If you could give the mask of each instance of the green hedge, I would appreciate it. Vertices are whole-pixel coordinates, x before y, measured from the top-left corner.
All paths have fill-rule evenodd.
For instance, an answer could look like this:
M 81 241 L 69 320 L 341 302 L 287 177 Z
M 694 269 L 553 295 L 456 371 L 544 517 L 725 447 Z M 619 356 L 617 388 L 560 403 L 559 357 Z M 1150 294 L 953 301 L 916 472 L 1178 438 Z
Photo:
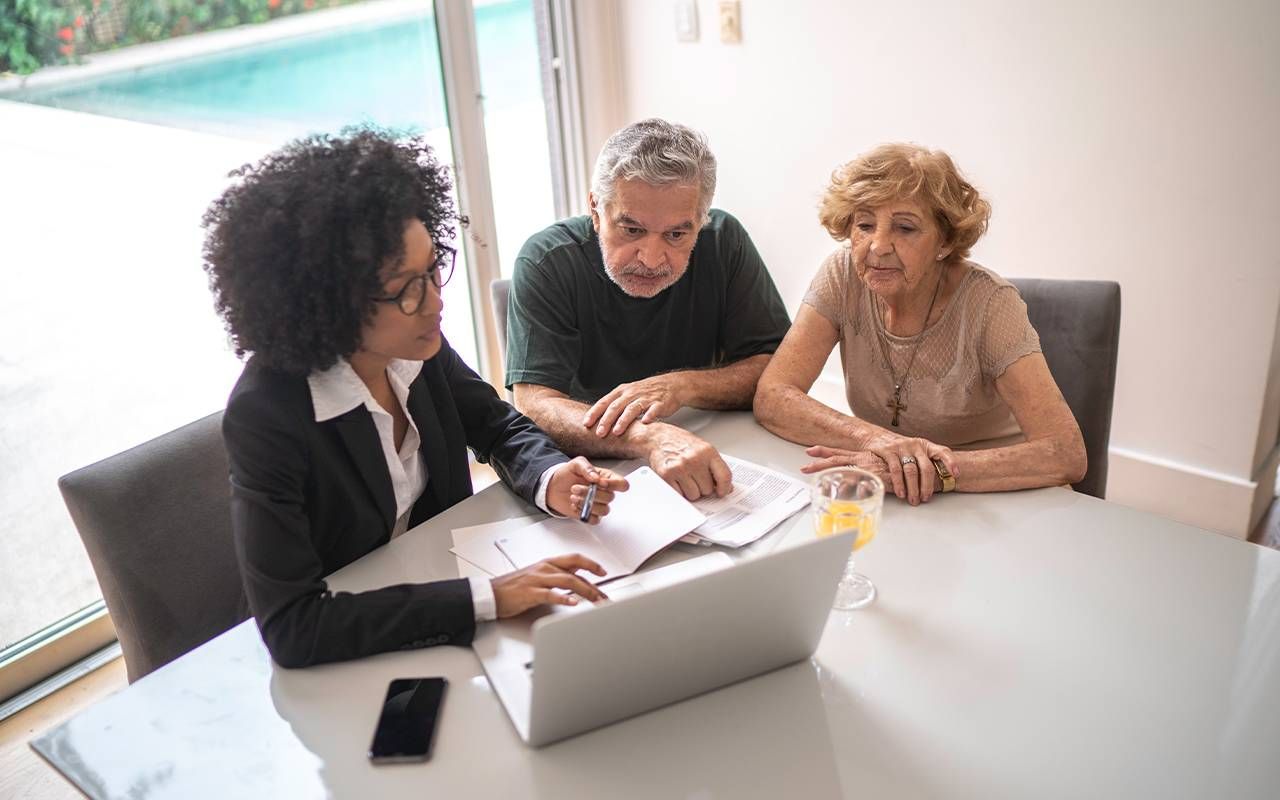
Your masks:
M 48 65 L 75 63 L 85 54 L 190 34 L 267 21 L 324 7 L 349 4 L 360 0 L 0 0 L 0 72 L 28 74 Z

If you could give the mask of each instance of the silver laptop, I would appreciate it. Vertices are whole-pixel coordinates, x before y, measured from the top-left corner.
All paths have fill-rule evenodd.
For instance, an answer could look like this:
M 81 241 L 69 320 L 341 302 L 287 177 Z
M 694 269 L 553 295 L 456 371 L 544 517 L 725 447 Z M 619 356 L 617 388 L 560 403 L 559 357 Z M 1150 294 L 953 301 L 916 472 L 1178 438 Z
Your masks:
M 853 533 L 814 541 L 733 565 L 722 552 L 713 572 L 692 568 L 709 555 L 649 573 L 603 587 L 612 600 L 566 613 L 547 613 L 530 626 L 527 618 L 487 624 L 472 645 L 520 737 L 530 745 L 544 745 L 736 682 L 808 657 L 817 648 L 833 601 L 836 585 L 851 550 Z M 674 569 L 704 573 L 672 583 Z

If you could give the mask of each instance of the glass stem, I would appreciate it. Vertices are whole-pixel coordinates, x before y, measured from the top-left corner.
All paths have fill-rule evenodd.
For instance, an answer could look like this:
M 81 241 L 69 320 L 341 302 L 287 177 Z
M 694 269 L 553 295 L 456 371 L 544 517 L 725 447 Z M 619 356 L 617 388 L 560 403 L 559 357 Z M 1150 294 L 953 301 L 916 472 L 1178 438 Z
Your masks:
M 841 581 L 851 581 L 856 574 L 855 560 L 853 555 L 851 555 L 846 563 Z

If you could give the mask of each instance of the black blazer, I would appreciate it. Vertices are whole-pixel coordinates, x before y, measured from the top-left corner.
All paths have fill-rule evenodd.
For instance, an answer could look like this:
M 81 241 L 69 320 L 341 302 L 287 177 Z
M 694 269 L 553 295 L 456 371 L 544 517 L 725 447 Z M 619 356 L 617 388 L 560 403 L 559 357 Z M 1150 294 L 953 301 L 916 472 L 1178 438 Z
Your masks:
M 329 591 L 323 577 L 388 542 L 395 522 L 395 498 L 373 417 L 363 406 L 331 420 L 316 423 L 307 379 L 264 368 L 251 358 L 232 392 L 222 426 L 230 462 L 232 521 L 235 545 L 247 598 L 268 649 L 279 665 L 295 667 L 435 644 L 469 644 L 474 634 L 474 614 L 469 584 L 465 579 L 398 585 L 356 594 Z M 406 406 L 419 430 L 429 483 L 409 515 L 412 527 L 473 494 L 465 448 L 470 447 L 481 462 L 491 462 L 504 483 L 531 502 L 541 475 L 548 468 L 567 459 L 535 424 L 508 405 L 444 343 L 411 384 Z

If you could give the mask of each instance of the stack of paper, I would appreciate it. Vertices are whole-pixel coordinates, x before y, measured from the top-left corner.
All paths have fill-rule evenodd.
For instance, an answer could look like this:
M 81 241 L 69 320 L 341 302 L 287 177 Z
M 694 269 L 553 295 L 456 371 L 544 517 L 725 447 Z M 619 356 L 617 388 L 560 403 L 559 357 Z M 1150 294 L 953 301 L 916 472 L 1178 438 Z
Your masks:
M 491 578 L 511 572 L 515 567 L 501 550 L 495 546 L 496 540 L 516 530 L 522 529 L 544 517 L 540 514 L 461 528 L 452 530 L 453 546 L 450 550 L 461 559 L 485 573 Z M 474 573 L 468 570 L 464 577 Z
M 518 567 L 528 566 L 545 559 L 571 553 L 579 553 L 598 562 L 607 572 L 603 577 L 583 572 L 584 577 L 597 583 L 633 573 L 646 560 L 704 522 L 705 516 L 648 467 L 641 467 L 626 476 L 630 486 L 628 491 L 616 494 L 608 513 L 596 526 L 588 526 L 574 519 L 549 519 L 497 539 L 495 544 Z
M 603 577 L 583 572 L 584 577 L 597 583 L 634 573 L 646 560 L 678 539 L 740 548 L 755 541 L 809 503 L 808 484 L 776 471 L 725 455 L 725 459 L 733 474 L 734 490 L 724 498 L 708 497 L 691 504 L 647 466 L 627 474 L 630 490 L 617 494 L 599 525 L 589 526 L 574 519 L 547 519 L 529 524 L 536 518 L 530 517 L 454 530 L 454 553 L 494 577 L 548 558 L 577 552 L 598 562 L 607 571 Z

